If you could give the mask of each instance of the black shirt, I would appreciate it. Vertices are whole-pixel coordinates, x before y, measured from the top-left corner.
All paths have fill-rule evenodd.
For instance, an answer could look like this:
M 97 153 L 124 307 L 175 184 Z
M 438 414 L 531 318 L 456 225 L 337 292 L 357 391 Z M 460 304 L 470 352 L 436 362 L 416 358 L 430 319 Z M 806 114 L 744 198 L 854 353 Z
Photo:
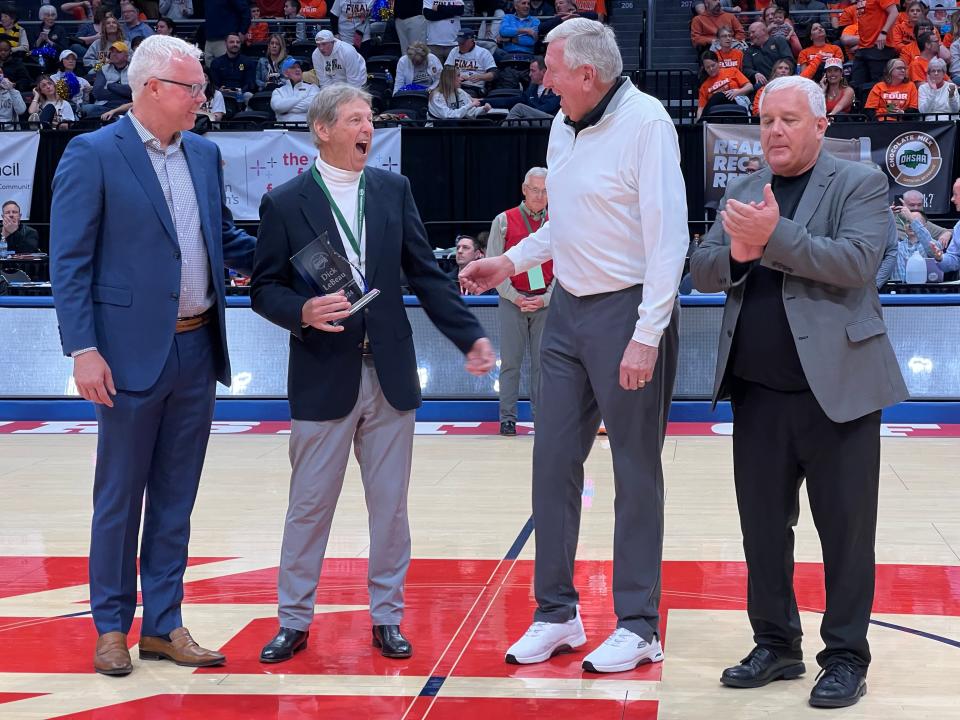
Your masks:
M 17 231 L 5 238 L 8 245 L 8 249 L 16 254 L 35 253 L 39 253 L 39 244 L 38 233 L 33 229 L 21 223 Z
M 760 384 L 775 390 L 790 392 L 801 391 L 809 389 L 783 303 L 783 273 L 755 263 L 746 278 L 743 299 L 733 342 L 730 367 L 732 375 L 738 379 Z M 781 217 L 792 219 L 812 173 L 812 168 L 803 174 L 795 177 L 773 176 L 772 189 L 780 209 Z M 731 259 L 731 268 L 734 278 L 741 275 L 748 264 L 738 263 Z
M 788 43 L 782 36 L 771 37 L 760 47 L 750 44 L 744 52 L 743 65 L 743 72 L 751 82 L 755 82 L 755 76 L 757 72 L 762 73 L 769 81 L 773 65 L 778 59 L 785 58 L 793 60 L 793 54 Z
M 573 127 L 575 134 L 577 134 L 584 129 L 596 124 L 602 117 L 607 107 L 616 93 L 626 81 L 626 77 L 620 77 L 608 91 L 594 108 L 588 112 L 578 121 L 574 121 L 569 118 L 565 118 L 564 122 Z

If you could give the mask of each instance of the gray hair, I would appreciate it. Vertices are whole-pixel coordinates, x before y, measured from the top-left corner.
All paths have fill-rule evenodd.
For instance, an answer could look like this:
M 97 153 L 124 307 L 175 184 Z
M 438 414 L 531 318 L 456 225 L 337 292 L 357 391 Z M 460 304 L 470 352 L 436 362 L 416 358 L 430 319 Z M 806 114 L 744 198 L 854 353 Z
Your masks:
M 587 65 L 594 67 L 601 82 L 605 84 L 613 83 L 622 73 L 623 64 L 621 55 L 613 29 L 595 20 L 577 17 L 561 23 L 547 34 L 545 42 L 566 39 L 563 53 L 563 59 L 566 66 L 571 69 Z
M 315 145 L 318 140 L 316 134 L 315 125 L 319 124 L 326 127 L 330 127 L 336 122 L 340 107 L 349 102 L 359 99 L 371 106 L 372 96 L 363 88 L 340 82 L 327 85 L 314 97 L 309 107 L 307 115 L 307 122 L 310 127 Z
M 936 58 L 931 58 L 928 64 L 928 72 L 931 70 L 940 70 L 945 72 L 947 68 L 946 62 L 942 59 L 938 57 L 934 57 Z
M 44 16 L 51 15 L 55 18 L 59 15 L 56 7 L 50 4 L 46 4 L 41 6 L 38 10 L 38 18 L 43 18 Z
M 127 73 L 133 99 L 136 100 L 149 78 L 163 76 L 173 60 L 178 59 L 191 59 L 199 63 L 203 53 L 196 47 L 175 36 L 153 35 L 144 39 L 132 56 Z
M 529 169 L 525 175 L 524 178 L 523 184 L 527 184 L 531 178 L 539 177 L 546 178 L 548 173 L 547 169 L 543 167 L 538 167 L 536 166 Z
M 811 80 L 797 75 L 775 78 L 766 85 L 760 100 L 760 114 L 763 115 L 763 105 L 770 94 L 781 91 L 791 89 L 799 90 L 806 95 L 812 115 L 817 118 L 826 117 L 825 95 L 821 87 Z
M 907 190 L 902 195 L 905 201 L 908 197 L 916 199 L 923 202 L 924 198 L 924 194 L 916 190 Z

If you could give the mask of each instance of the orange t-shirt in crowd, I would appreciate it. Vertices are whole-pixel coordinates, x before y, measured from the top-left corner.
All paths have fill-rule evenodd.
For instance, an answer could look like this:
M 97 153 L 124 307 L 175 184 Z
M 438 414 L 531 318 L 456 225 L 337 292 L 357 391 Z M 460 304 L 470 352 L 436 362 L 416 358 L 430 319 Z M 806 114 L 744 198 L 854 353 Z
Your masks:
M 893 107 L 903 110 L 911 109 L 918 110 L 918 93 L 917 88 L 912 82 L 905 82 L 895 86 L 890 86 L 882 81 L 874 85 L 870 92 L 864 107 L 875 110 L 876 116 L 879 118 L 888 113 L 888 107 Z
M 912 63 L 913 59 L 920 56 L 920 50 L 916 42 L 911 42 L 904 45 L 899 48 L 899 56 L 908 67 Z
M 829 44 L 825 44 L 819 48 L 812 45 L 802 50 L 800 53 L 797 61 L 800 66 L 810 62 L 814 56 L 830 56 L 842 60 L 844 59 L 842 49 L 835 45 Z
M 720 65 L 721 69 L 728 68 L 734 68 L 742 71 L 743 65 L 743 52 L 735 47 L 728 51 L 719 50 L 715 51 Z
M 927 78 L 927 73 L 929 60 L 919 55 L 913 59 L 908 68 L 908 74 L 907 79 L 912 82 L 925 82 Z
M 948 48 L 952 45 L 954 38 L 952 33 L 946 33 L 943 37 L 941 43 L 944 46 Z
M 760 101 L 764 90 L 766 86 L 764 85 L 759 88 L 756 92 L 753 103 L 752 108 L 752 113 L 755 117 L 760 115 Z
M 600 16 L 606 16 L 607 12 L 605 4 L 605 0 L 576 0 L 578 12 L 593 12 Z
M 869 47 L 875 45 L 876 41 L 886 22 L 887 16 L 887 9 L 892 6 L 897 6 L 897 0 L 866 0 L 863 12 L 858 14 L 858 22 L 861 47 Z
M 857 4 L 852 4 L 843 8 L 838 18 L 838 26 L 841 28 L 857 23 Z
M 858 23 L 855 23 L 844 28 L 842 32 L 842 36 L 857 36 L 859 31 Z M 853 59 L 856 52 L 857 47 L 846 47 L 845 49 L 848 59 Z
M 247 42 L 250 44 L 258 44 L 267 42 L 269 35 L 269 25 L 265 22 L 253 22 L 249 27 L 247 34 Z
M 312 19 L 321 19 L 326 17 L 328 8 L 325 0 L 302 0 L 301 3 L 300 15 L 305 18 Z
M 761 12 L 767 8 L 771 4 L 771 0 L 755 0 L 755 11 Z
M 913 27 L 906 22 L 897 22 L 891 30 L 888 40 L 891 46 L 899 50 L 911 44 L 916 45 L 916 38 Z M 940 41 L 940 35 L 937 29 L 933 28 L 932 34 Z
M 705 107 L 710 97 L 719 92 L 723 92 L 733 89 L 738 89 L 750 83 L 749 81 L 739 70 L 733 69 L 720 69 L 716 77 L 707 77 L 700 86 L 699 99 L 699 108 Z

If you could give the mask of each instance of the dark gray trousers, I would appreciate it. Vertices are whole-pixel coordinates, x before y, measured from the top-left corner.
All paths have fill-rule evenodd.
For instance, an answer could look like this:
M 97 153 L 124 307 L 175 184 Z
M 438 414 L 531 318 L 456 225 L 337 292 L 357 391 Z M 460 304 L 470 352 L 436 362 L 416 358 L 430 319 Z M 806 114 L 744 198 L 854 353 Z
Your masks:
M 535 621 L 564 622 L 573 618 L 580 598 L 574 586 L 574 564 L 578 542 L 585 462 L 603 419 L 610 444 L 614 468 L 615 512 L 613 567 L 613 595 L 618 624 L 649 641 L 659 632 L 664 489 L 660 458 L 677 364 L 679 307 L 675 302 L 672 319 L 661 340 L 653 378 L 642 390 L 626 391 L 619 386 L 619 368 L 624 350 L 633 334 L 643 286 L 592 296 L 577 298 L 558 286 L 554 292 L 541 347 L 541 392 L 533 455 L 533 511 L 536 544 L 535 591 L 538 604 Z

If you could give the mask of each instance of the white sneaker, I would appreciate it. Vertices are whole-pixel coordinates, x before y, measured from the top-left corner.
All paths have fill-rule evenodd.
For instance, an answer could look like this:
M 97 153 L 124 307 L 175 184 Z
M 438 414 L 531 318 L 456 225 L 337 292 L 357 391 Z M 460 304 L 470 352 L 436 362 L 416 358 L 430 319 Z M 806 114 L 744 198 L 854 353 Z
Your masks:
M 648 643 L 643 638 L 624 628 L 617 628 L 602 644 L 585 658 L 582 665 L 584 670 L 597 673 L 612 673 L 632 670 L 640 664 L 662 662 L 663 652 L 659 641 L 655 636 L 652 643 Z
M 534 622 L 522 637 L 509 648 L 504 661 L 511 664 L 531 664 L 546 661 L 556 654 L 570 651 L 585 644 L 586 638 L 579 611 L 573 619 L 564 623 Z

